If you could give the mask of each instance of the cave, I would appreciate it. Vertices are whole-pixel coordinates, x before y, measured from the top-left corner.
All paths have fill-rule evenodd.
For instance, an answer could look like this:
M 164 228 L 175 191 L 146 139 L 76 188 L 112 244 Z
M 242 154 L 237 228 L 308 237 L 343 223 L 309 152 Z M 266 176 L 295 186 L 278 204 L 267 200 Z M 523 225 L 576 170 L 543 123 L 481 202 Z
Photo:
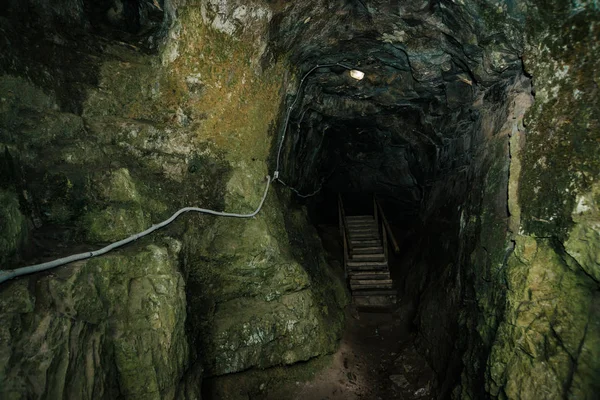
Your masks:
M 528 0 L 307 0 L 299 3 L 281 0 L 9 0 L 0 5 L 0 355 L 0 399 L 351 399 L 597 399 L 600 392 L 600 155 L 600 10 L 596 1 Z

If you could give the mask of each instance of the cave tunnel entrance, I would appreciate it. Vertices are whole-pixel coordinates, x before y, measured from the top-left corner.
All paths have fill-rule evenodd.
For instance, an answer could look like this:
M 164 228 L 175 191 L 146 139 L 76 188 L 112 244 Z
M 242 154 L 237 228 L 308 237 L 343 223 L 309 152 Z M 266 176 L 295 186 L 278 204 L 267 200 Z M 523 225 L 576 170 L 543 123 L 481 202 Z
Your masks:
M 454 287 L 461 274 L 461 267 L 473 246 L 465 229 L 465 214 L 479 209 L 482 196 L 492 196 L 483 191 L 484 182 L 498 179 L 497 214 L 507 219 L 508 136 L 500 133 L 509 115 L 515 93 L 530 91 L 530 83 L 516 54 L 505 53 L 504 68 L 482 74 L 480 66 L 470 64 L 460 55 L 427 61 L 423 64 L 410 63 L 405 52 L 365 38 L 363 45 L 378 49 L 368 59 L 326 58 L 365 70 L 365 79 L 354 81 L 345 70 L 332 68 L 311 69 L 307 66 L 306 84 L 297 94 L 296 107 L 291 111 L 288 138 L 284 143 L 283 174 L 286 183 L 293 187 L 295 201 L 307 207 L 311 221 L 316 226 L 332 262 L 339 262 L 356 305 L 354 283 L 373 283 L 358 280 L 348 266 L 359 257 L 369 265 L 370 279 L 391 279 L 395 299 L 388 308 L 359 307 L 359 322 L 350 317 L 348 342 L 372 356 L 381 350 L 371 346 L 369 330 L 384 330 L 397 340 L 384 341 L 385 354 L 400 354 L 413 359 L 418 376 L 412 377 L 413 382 L 437 387 L 443 399 L 459 379 L 461 343 L 455 321 L 470 294 Z M 373 195 L 377 197 L 399 246 L 397 253 L 390 249 L 385 256 L 386 270 L 376 270 L 378 254 L 365 255 L 346 250 L 346 262 L 342 235 L 338 227 L 338 195 L 342 196 L 347 216 L 374 215 Z M 389 380 L 394 370 L 393 362 L 388 359 L 382 380 Z M 390 320 L 377 319 L 371 311 L 384 311 Z M 428 364 L 435 372 L 437 382 L 422 383 L 421 377 L 434 378 Z M 411 350 L 398 344 L 408 341 L 413 343 Z M 361 236 L 368 229 L 361 221 Z M 373 277 L 388 270 L 390 276 Z M 353 324 L 366 330 L 353 330 Z M 319 63 L 311 60 L 304 65 Z
M 343 400 L 368 399 L 524 398 L 582 398 L 597 393 L 598 276 L 595 238 L 598 218 L 597 173 L 597 72 L 598 14 L 596 2 L 463 0 L 386 1 L 176 0 L 10 0 L 0 7 L 0 137 L 7 161 L 0 189 L 0 262 L 19 265 L 123 240 L 187 206 L 246 214 L 264 196 L 260 211 L 245 220 L 188 214 L 163 231 L 104 257 L 14 281 L 0 288 L 1 338 L 0 396 L 31 398 L 140 398 L 271 399 L 294 398 Z M 347 305 L 354 292 L 349 266 L 389 282 L 394 299 L 384 307 Z M 345 251 L 339 226 L 338 198 L 343 196 L 348 235 L 377 242 Z M 363 217 L 373 215 L 376 195 L 400 248 L 395 253 L 385 230 Z M 535 75 L 540 100 L 525 119 L 534 96 L 530 72 Z M 280 179 L 263 192 L 262 177 L 275 171 Z M 363 71 L 359 80 L 350 70 Z

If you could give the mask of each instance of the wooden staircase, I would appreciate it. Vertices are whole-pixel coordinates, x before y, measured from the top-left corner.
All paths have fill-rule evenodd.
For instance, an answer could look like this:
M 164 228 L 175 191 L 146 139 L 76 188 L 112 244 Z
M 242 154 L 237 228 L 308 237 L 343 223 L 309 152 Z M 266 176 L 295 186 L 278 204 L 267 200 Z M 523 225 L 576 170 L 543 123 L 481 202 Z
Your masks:
M 388 261 L 388 234 L 391 238 L 396 251 L 398 246 L 377 200 L 374 197 L 374 215 L 366 215 L 346 216 L 342 199 L 340 194 L 339 199 L 339 208 L 340 230 L 344 243 L 344 265 L 354 304 L 363 307 L 392 307 L 396 302 L 396 291 L 393 286 Z

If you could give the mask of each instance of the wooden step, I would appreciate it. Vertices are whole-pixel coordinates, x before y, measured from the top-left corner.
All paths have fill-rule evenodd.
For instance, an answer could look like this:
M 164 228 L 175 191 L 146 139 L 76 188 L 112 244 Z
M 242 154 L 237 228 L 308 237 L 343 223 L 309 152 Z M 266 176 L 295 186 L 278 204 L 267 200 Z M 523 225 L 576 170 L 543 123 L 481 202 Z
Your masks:
M 354 234 L 356 235 L 350 234 L 349 237 L 351 241 L 370 240 L 378 240 L 380 239 L 378 235 L 374 234 Z
M 347 222 L 346 226 L 350 229 L 375 229 L 379 226 L 376 225 L 374 221 L 372 222 Z
M 389 271 L 353 271 L 349 273 L 349 279 L 360 280 L 369 280 L 367 279 L 376 280 L 382 280 L 391 279 Z
M 352 255 L 351 254 L 350 261 L 385 261 L 385 254 L 381 253 L 375 253 L 371 254 L 356 254 Z
M 379 230 L 375 229 L 349 229 L 348 232 L 350 234 L 373 234 L 378 236 L 379 234 Z
M 376 226 L 376 221 L 372 218 L 368 219 L 350 220 L 347 219 L 346 221 L 345 221 L 347 225 L 358 226 L 367 226 L 371 225 L 372 226 Z
M 379 233 L 379 229 L 378 231 L 377 227 L 348 227 L 347 232 L 352 233 L 353 233 L 374 232 Z
M 354 272 L 381 272 L 379 271 L 388 272 L 389 270 L 387 266 L 388 265 L 379 264 L 379 265 L 357 266 L 347 266 L 347 270 L 350 275 Z
M 349 260 L 346 264 L 350 267 L 363 267 L 373 266 L 377 267 L 382 266 L 387 268 L 388 266 L 387 262 L 385 261 L 357 261 Z
M 379 235 L 380 235 L 378 230 L 349 230 L 348 233 L 350 236 L 361 235 L 370 235 L 379 237 Z
M 354 216 L 346 216 L 346 220 L 349 221 L 363 221 L 374 220 L 374 216 L 370 215 L 358 215 Z
M 390 279 L 357 279 L 351 278 L 350 281 L 351 286 L 354 285 L 358 286 L 363 285 L 380 285 L 377 287 L 387 288 L 391 288 L 394 282 Z
M 363 290 L 378 290 L 393 289 L 393 284 L 391 280 L 368 280 L 366 281 L 360 281 L 350 282 L 350 286 L 353 296 Z
M 348 229 L 349 232 L 379 232 L 379 230 L 377 226 L 349 226 Z
M 356 297 L 377 296 L 392 296 L 396 297 L 398 292 L 394 289 L 382 289 L 378 290 L 368 290 L 356 291 L 351 294 Z
M 381 247 L 382 244 L 380 240 L 352 240 L 351 238 L 350 242 L 352 247 Z
M 360 271 L 364 272 L 371 271 L 380 272 L 378 271 L 383 271 L 387 272 L 389 270 L 388 269 L 387 265 L 382 265 L 380 266 L 361 266 L 347 267 L 347 270 L 349 274 L 351 274 L 356 271 Z
M 359 254 L 379 254 L 384 252 L 383 248 L 381 247 L 358 247 L 350 250 L 350 254 L 351 256 Z

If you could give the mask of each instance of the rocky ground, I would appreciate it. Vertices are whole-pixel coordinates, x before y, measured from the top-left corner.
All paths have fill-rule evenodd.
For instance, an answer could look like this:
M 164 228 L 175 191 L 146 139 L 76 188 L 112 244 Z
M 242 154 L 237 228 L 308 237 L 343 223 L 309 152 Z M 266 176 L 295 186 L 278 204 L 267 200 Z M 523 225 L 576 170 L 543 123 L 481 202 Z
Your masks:
M 359 312 L 349 308 L 346 330 L 339 349 L 334 355 L 332 364 L 318 375 L 315 380 L 298 384 L 292 399 L 339 400 L 370 399 L 402 400 L 407 399 L 433 399 L 432 393 L 433 373 L 424 360 L 417 352 L 413 344 L 413 337 L 409 332 L 409 321 L 401 320 L 398 312 Z M 268 399 L 274 400 L 279 397 L 269 396 Z
M 433 372 L 415 347 L 415 333 L 412 319 L 414 315 L 410 305 L 401 301 L 395 309 L 385 310 L 358 310 L 353 305 L 346 306 L 344 333 L 336 352 L 331 356 L 326 356 L 285 367 L 278 367 L 265 370 L 253 370 L 205 380 L 203 393 L 204 399 L 233 400 L 279 400 L 283 399 L 306 400 L 384 400 L 432 399 L 434 390 Z M 325 251 L 328 264 L 339 274 L 343 274 L 341 262 L 342 256 L 337 226 L 324 224 L 317 227 Z
M 414 346 L 414 334 L 411 330 L 412 321 L 406 305 L 400 304 L 395 310 L 380 311 L 368 310 L 359 310 L 349 305 L 346 311 L 346 325 L 344 335 L 330 365 L 316 375 L 315 379 L 303 383 L 297 382 L 292 399 L 339 400 L 368 399 L 432 399 L 433 372 Z M 336 226 L 321 225 L 318 230 L 328 255 L 328 262 L 340 266 L 341 250 Z M 280 398 L 281 393 L 272 393 L 267 399 L 272 400 Z

